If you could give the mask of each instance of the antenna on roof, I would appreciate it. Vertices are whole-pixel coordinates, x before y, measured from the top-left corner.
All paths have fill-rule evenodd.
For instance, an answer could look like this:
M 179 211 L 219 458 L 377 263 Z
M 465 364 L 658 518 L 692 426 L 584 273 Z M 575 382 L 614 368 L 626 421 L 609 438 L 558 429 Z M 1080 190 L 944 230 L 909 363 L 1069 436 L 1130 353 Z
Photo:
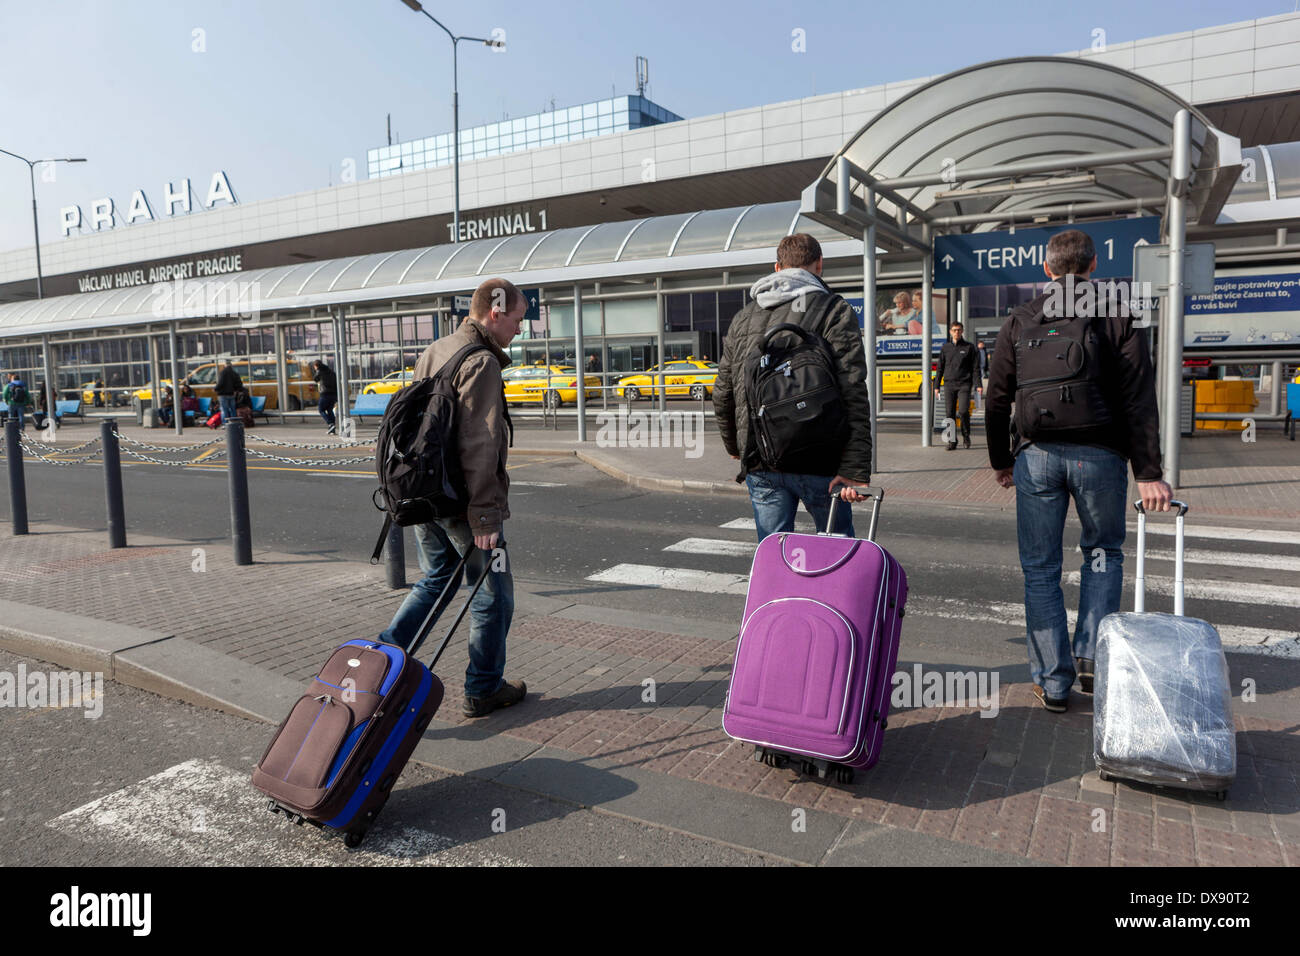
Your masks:
M 391 146 L 393 141 L 392 136 L 391 113 L 386 114 L 387 132 L 387 145 Z
M 639 96 L 644 96 L 647 85 L 649 81 L 649 71 L 648 58 L 641 56 L 637 56 L 635 60 L 636 70 L 636 77 L 637 91 Z

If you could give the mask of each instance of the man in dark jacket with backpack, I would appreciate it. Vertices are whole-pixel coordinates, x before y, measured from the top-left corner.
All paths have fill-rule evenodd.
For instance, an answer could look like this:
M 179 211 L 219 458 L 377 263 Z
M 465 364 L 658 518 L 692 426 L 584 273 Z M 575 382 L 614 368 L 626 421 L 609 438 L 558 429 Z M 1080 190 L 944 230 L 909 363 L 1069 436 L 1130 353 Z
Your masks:
M 983 387 L 980 375 L 980 357 L 975 345 L 964 339 L 962 322 L 952 322 L 949 327 L 949 338 L 942 347 L 938 361 L 935 378 L 937 398 L 941 386 L 945 400 L 946 418 L 955 424 L 959 418 L 965 449 L 971 448 L 970 431 L 970 405 L 972 397 Z M 947 444 L 948 450 L 954 450 L 957 445 L 954 431 Z
M 479 561 L 491 561 L 491 570 L 471 605 L 471 628 L 463 714 L 476 718 L 524 700 L 527 686 L 521 681 L 504 681 L 506 639 L 514 609 L 513 579 L 503 545 L 504 522 L 509 518 L 507 460 L 511 429 L 500 371 L 512 361 L 504 350 L 518 333 L 527 310 L 527 300 L 513 284 L 503 279 L 488 279 L 472 295 L 469 315 L 456 332 L 432 343 L 415 364 L 413 389 L 436 373 L 465 346 L 480 346 L 463 358 L 451 381 L 457 398 L 455 445 L 467 501 L 465 514 L 414 525 L 420 565 L 425 574 L 414 586 L 380 640 L 405 647 L 412 639 L 459 564 L 462 555 L 476 545 Z M 471 561 L 468 575 L 476 581 L 483 564 Z
M 800 500 L 815 520 L 818 531 L 826 530 L 832 492 L 845 502 L 863 501 L 870 477 L 872 443 L 865 356 L 859 322 L 851 305 L 821 282 L 822 251 L 815 237 L 797 233 L 780 241 L 774 273 L 751 286 L 752 300 L 734 319 L 726 336 L 714 391 L 715 412 L 724 447 L 742 465 L 737 480 L 747 482 L 759 540 L 772 533 L 792 531 Z M 769 331 L 785 323 L 814 334 L 801 342 L 797 333 L 782 331 L 765 340 Z M 850 510 L 846 508 L 834 531 L 853 534 Z
M 1043 269 L 1051 280 L 1043 294 L 1014 310 L 1000 329 L 992 358 L 986 402 L 986 427 L 991 465 L 1002 488 L 1016 487 L 1019 552 L 1024 577 L 1027 643 L 1035 696 L 1048 711 L 1065 712 L 1076 673 L 1084 693 L 1091 693 L 1097 627 L 1102 617 L 1119 610 L 1128 496 L 1129 461 L 1146 510 L 1167 510 L 1172 493 L 1163 478 L 1154 374 L 1144 329 L 1135 328 L 1122 302 L 1086 280 L 1097 265 L 1093 240 L 1080 230 L 1068 230 L 1050 237 Z M 1080 603 L 1075 635 L 1070 639 L 1061 585 L 1063 527 L 1071 497 L 1082 525 Z M 1015 404 L 1015 432 L 1011 430 L 1013 400 Z
M 236 398 L 238 392 L 242 390 L 244 386 L 241 378 L 234 368 L 230 359 L 226 358 L 217 379 L 214 391 L 218 397 L 223 424 L 238 417 Z
M 24 430 L 25 424 L 25 415 L 32 406 L 32 397 L 20 375 L 16 373 L 11 373 L 8 382 L 3 391 L 3 400 L 8 408 L 8 416 L 17 418 L 19 430 Z

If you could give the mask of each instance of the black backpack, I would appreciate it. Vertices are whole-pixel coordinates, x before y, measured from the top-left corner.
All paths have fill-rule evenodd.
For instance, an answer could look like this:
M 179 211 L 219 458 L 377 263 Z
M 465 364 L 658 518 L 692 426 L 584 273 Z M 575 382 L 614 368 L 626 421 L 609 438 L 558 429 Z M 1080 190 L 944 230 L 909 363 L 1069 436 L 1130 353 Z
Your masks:
M 30 404 L 28 394 L 25 386 L 17 382 L 12 385 L 10 392 L 10 404 L 20 408 L 25 407 Z
M 377 563 L 391 525 L 408 526 L 465 514 L 469 499 L 457 450 L 458 399 L 453 381 L 463 361 L 471 354 L 488 348 L 479 342 L 462 347 L 433 376 L 417 381 L 396 393 L 387 406 L 376 438 L 376 470 L 380 485 L 371 498 L 378 509 L 386 512 L 384 524 L 371 561 Z
M 784 323 L 767 330 L 758 349 L 746 360 L 744 381 L 755 450 L 765 470 L 809 474 L 835 475 L 848 433 L 848 417 L 840 389 L 835 354 L 829 343 L 819 334 L 794 324 Z M 818 320 L 808 323 L 813 329 L 820 326 L 838 298 L 827 295 Z M 776 344 L 781 337 L 786 344 Z
M 1015 346 L 1016 377 L 1015 412 L 1016 431 L 1021 441 L 1069 441 L 1079 432 L 1110 424 L 1113 416 L 1103 388 L 1102 344 L 1094 319 L 1084 316 L 1055 319 L 1041 313 L 1021 327 Z

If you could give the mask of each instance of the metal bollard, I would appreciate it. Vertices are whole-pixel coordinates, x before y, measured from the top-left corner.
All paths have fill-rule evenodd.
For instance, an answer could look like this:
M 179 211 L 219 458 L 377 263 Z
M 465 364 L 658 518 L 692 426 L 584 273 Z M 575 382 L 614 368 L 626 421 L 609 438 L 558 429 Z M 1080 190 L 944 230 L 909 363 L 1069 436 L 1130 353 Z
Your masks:
M 5 423 L 6 433 L 6 454 L 8 467 L 13 535 L 28 535 L 28 521 L 26 495 L 19 423 L 18 419 L 10 416 Z
M 387 583 L 391 589 L 401 589 L 407 587 L 405 565 L 405 535 L 403 527 L 393 523 L 389 529 L 385 546 L 385 563 Z
M 107 419 L 101 423 L 101 445 L 105 479 L 108 530 L 110 549 L 123 548 L 127 546 L 119 445 L 117 438 L 117 427 L 115 419 Z
M 225 423 L 226 434 L 233 551 L 236 565 L 252 565 L 251 528 L 243 422 L 233 419 Z

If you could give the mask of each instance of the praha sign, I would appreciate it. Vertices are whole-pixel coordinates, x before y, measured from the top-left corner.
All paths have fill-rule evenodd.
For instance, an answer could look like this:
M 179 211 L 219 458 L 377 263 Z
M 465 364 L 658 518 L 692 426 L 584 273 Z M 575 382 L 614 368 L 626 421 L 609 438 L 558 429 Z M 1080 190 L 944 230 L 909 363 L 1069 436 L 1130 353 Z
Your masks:
M 154 221 L 155 215 L 143 190 L 137 189 L 133 191 L 126 214 L 118 216 L 113 199 L 106 197 L 92 201 L 89 224 L 93 231 L 109 230 L 121 224 L 129 225 L 139 221 Z M 163 208 L 165 215 L 172 216 L 178 204 L 187 215 L 192 211 L 192 192 L 189 178 L 180 181 L 179 188 L 174 188 L 171 182 L 165 182 Z M 209 209 L 221 201 L 234 205 L 238 202 L 231 187 L 226 172 L 219 170 L 213 173 L 208 191 L 201 207 Z M 60 209 L 62 235 L 66 237 L 83 227 L 83 215 L 80 205 L 70 205 Z

